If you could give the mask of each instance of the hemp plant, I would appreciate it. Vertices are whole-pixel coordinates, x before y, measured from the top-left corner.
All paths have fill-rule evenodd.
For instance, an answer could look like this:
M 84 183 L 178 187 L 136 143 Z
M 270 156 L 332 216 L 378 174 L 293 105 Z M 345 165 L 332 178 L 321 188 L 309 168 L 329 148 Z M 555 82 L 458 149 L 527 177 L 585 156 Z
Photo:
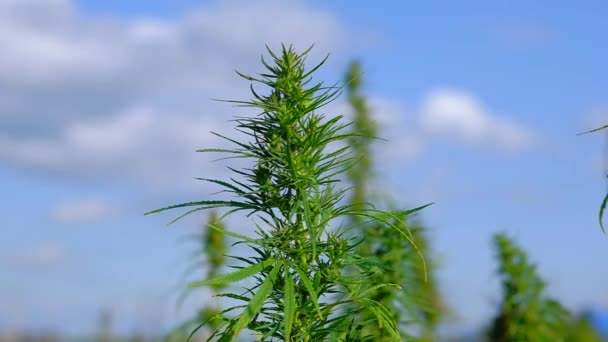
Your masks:
M 206 225 L 206 229 L 202 237 L 202 246 L 206 255 L 207 262 L 209 266 L 206 279 L 212 279 L 218 276 L 226 261 L 227 246 L 226 245 L 226 238 L 223 232 L 225 229 L 216 211 L 212 211 L 209 216 L 208 222 Z M 221 322 L 222 310 L 217 302 L 212 305 L 207 305 L 199 311 L 199 323 L 205 322 L 209 330 L 214 331 L 220 327 Z M 219 295 L 221 291 L 225 288 L 225 284 L 221 283 L 217 283 L 210 286 L 214 296 Z
M 235 176 L 227 180 L 204 179 L 233 195 L 233 199 L 205 200 L 174 205 L 149 212 L 154 213 L 177 208 L 192 208 L 175 220 L 202 209 L 225 208 L 224 216 L 242 212 L 253 221 L 250 231 L 258 236 L 238 234 L 221 228 L 215 228 L 249 246 L 253 255 L 249 257 L 236 256 L 241 263 L 237 271 L 194 283 L 192 287 L 234 283 L 248 278 L 253 284 L 240 293 L 230 292 L 221 295 L 243 303 L 224 309 L 224 314 L 238 313 L 233 317 L 223 316 L 223 325 L 211 335 L 210 340 L 231 341 L 247 328 L 262 341 L 362 341 L 371 339 L 361 334 L 362 327 L 370 323 L 358 321 L 360 311 L 370 312 L 376 325 L 387 331 L 391 341 L 401 341 L 401 337 L 391 314 L 384 305 L 368 297 L 369 291 L 398 284 L 378 283 L 370 287 L 362 284 L 368 280 L 347 270 L 357 270 L 364 274 L 369 260 L 357 254 L 358 239 L 347 237 L 346 217 L 358 217 L 388 225 L 399 232 L 401 239 L 412 241 L 410 231 L 392 223 L 397 219 L 420 210 L 426 206 L 404 211 L 382 211 L 369 204 L 357 206 L 342 203 L 349 189 L 341 188 L 339 176 L 352 166 L 355 159 L 348 146 L 340 147 L 340 143 L 356 134 L 344 131 L 350 125 L 343 122 L 342 116 L 327 117 L 318 110 L 340 95 L 341 88 L 318 83 L 311 85 L 313 73 L 321 67 L 327 57 L 311 69 L 305 68 L 305 58 L 310 49 L 298 54 L 293 48 L 282 46 L 280 54 L 267 49 L 272 61 L 261 60 L 266 70 L 255 77 L 236 72 L 244 79 L 251 82 L 252 99 L 245 101 L 227 101 L 237 105 L 258 109 L 258 116 L 235 117 L 236 130 L 246 135 L 246 142 L 214 133 L 232 144 L 233 148 L 204 149 L 199 151 L 225 153 L 231 157 L 251 160 L 252 166 L 241 169 L 229 168 Z M 266 87 L 265 93 L 255 88 L 254 84 Z
M 575 316 L 571 324 L 570 332 L 566 338 L 566 342 L 606 342 L 606 339 L 601 336 L 601 335 L 593 326 L 589 312 L 583 312 Z
M 376 281 L 369 283 L 382 282 L 397 284 L 401 287 L 384 287 L 375 289 L 370 292 L 372 298 L 385 306 L 393 317 L 404 335 L 416 335 L 417 341 L 434 341 L 435 331 L 444 310 L 435 283 L 434 266 L 428 252 L 428 243 L 424 229 L 420 223 L 414 224 L 407 223 L 404 216 L 392 222 L 403 229 L 410 228 L 417 250 L 407 241 L 400 238 L 399 233 L 390 226 L 380 222 L 365 223 L 361 218 L 353 217 L 352 221 L 357 228 L 358 233 L 366 236 L 359 246 L 359 253 L 363 256 L 376 258 L 382 267 L 376 267 L 372 275 Z M 378 192 L 372 194 L 369 184 L 374 178 L 373 166 L 374 162 L 371 150 L 372 144 L 376 137 L 378 128 L 372 118 L 371 111 L 361 90 L 363 82 L 360 63 L 355 61 L 348 66 L 345 78 L 348 101 L 354 114 L 352 132 L 357 134 L 350 137 L 347 141 L 360 162 L 348 171 L 348 177 L 353 189 L 349 201 L 354 206 L 363 205 L 369 198 L 378 196 Z M 378 340 L 386 339 L 386 332 L 373 325 L 364 327 L 364 332 Z M 421 253 L 427 261 L 427 269 L 419 262 L 417 252 Z M 405 332 L 417 329 L 417 334 Z M 364 319 L 370 313 L 363 312 Z
M 503 234 L 497 234 L 494 238 L 500 264 L 499 271 L 502 279 L 503 295 L 503 300 L 500 311 L 487 333 L 489 341 L 497 342 L 526 341 L 554 342 L 565 341 L 569 332 L 570 314 L 558 301 L 548 298 L 544 295 L 545 283 L 538 275 L 535 266 L 529 262 L 527 254 Z
M 197 260 L 192 266 L 188 268 L 189 273 L 193 270 L 197 271 L 206 267 L 206 279 L 211 279 L 217 277 L 226 261 L 226 254 L 228 250 L 226 243 L 226 238 L 223 232 L 225 229 L 216 210 L 210 212 L 207 222 L 203 224 L 201 233 L 194 236 L 195 240 L 198 244 L 199 248 L 195 255 Z M 183 341 L 184 334 L 188 336 L 187 330 L 192 330 L 196 328 L 204 322 L 207 330 L 211 333 L 217 329 L 221 323 L 222 310 L 217 300 L 212 303 L 208 303 L 199 310 L 195 317 L 183 323 L 172 331 L 165 339 L 167 342 L 175 340 Z M 211 286 L 213 297 L 217 297 L 226 286 L 223 284 L 215 284 Z M 181 303 L 190 294 L 192 289 L 188 287 L 181 295 L 177 302 Z

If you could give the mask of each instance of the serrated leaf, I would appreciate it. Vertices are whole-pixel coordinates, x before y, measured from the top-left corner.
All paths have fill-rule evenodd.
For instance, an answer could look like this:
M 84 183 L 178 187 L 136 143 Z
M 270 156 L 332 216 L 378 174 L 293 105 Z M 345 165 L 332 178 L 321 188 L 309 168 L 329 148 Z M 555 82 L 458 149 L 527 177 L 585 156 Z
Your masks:
M 240 154 L 243 152 L 234 150 L 227 149 L 211 148 L 208 148 L 204 149 L 200 149 L 195 151 L 198 152 L 214 152 L 225 153 Z
M 262 271 L 266 268 L 276 263 L 276 259 L 268 259 L 261 263 L 250 266 L 231 273 L 226 274 L 210 279 L 201 281 L 193 282 L 188 287 L 196 287 L 210 285 L 220 285 L 232 283 L 249 277 Z
M 167 210 L 186 207 L 195 206 L 213 206 L 220 205 L 228 207 L 250 207 L 246 204 L 241 202 L 233 201 L 210 200 L 208 201 L 204 201 L 188 202 L 169 206 L 157 209 L 144 213 L 144 215 L 147 215 L 162 212 Z
M 293 267 L 294 270 L 299 274 L 301 282 L 309 293 L 311 299 L 315 307 L 320 318 L 321 319 L 323 320 L 323 316 L 318 301 L 318 296 L 314 287 L 312 283 L 305 272 L 304 272 L 297 267 Z
M 281 265 L 277 264 L 266 278 L 256 293 L 251 299 L 249 303 L 232 328 L 234 336 L 238 335 L 260 311 L 262 308 L 266 300 L 272 292 L 277 275 L 280 269 Z
M 203 178 L 198 178 L 197 176 L 196 180 L 201 180 L 220 185 L 227 188 L 232 190 L 236 193 L 241 195 L 245 193 L 243 190 L 234 185 L 224 181 L 215 179 Z

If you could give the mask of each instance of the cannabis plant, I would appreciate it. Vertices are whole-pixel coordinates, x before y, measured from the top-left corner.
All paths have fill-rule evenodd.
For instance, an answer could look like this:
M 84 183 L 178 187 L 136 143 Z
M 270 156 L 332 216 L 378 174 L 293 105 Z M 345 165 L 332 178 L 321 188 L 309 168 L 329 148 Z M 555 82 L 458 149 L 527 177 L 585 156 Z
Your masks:
M 206 279 L 211 279 L 219 275 L 220 270 L 224 266 L 226 259 L 227 248 L 224 234 L 223 233 L 224 227 L 219 218 L 217 211 L 214 210 L 210 212 L 207 222 L 202 225 L 202 230 L 200 234 L 195 234 L 194 239 L 198 245 L 198 249 L 194 255 L 196 261 L 187 269 L 188 273 L 195 271 L 198 273 L 201 269 L 206 269 Z M 192 331 L 203 323 L 205 323 L 206 330 L 213 332 L 220 326 L 221 322 L 222 311 L 216 298 L 220 291 L 224 289 L 224 284 L 216 284 L 211 286 L 212 296 L 215 300 L 211 303 L 205 303 L 193 318 L 183 323 L 179 326 L 171 331 L 169 335 L 164 338 L 165 342 L 178 341 L 183 341 Z M 179 304 L 188 297 L 192 289 L 189 288 L 182 292 L 178 300 Z
M 438 292 L 435 286 L 433 267 L 432 262 L 427 262 L 428 270 L 419 262 L 417 252 L 410 243 L 400 238 L 399 233 L 390 226 L 379 222 L 364 223 L 359 217 L 352 217 L 353 224 L 358 228 L 357 232 L 367 237 L 359 245 L 359 253 L 364 256 L 376 258 L 382 267 L 376 267 L 373 276 L 376 282 L 399 284 L 401 288 L 393 287 L 384 287 L 370 291 L 371 298 L 383 304 L 395 319 L 404 335 L 406 330 L 417 330 L 417 340 L 426 341 L 434 341 L 434 332 L 439 322 L 442 308 Z M 359 161 L 356 167 L 350 168 L 348 174 L 353 189 L 351 193 L 350 202 L 353 207 L 364 205 L 372 196 L 378 196 L 379 191 L 371 193 L 369 184 L 374 179 L 373 170 L 374 161 L 372 156 L 371 147 L 378 132 L 365 98 L 362 93 L 362 74 L 359 62 L 352 62 L 349 66 L 345 78 L 348 100 L 354 114 L 352 131 L 357 134 L 350 137 L 348 142 Z M 422 253 L 426 260 L 430 261 L 428 254 L 428 244 L 422 224 L 408 224 L 404 217 L 392 222 L 403 229 L 409 228 L 418 251 Z M 378 340 L 386 339 L 386 332 L 373 325 L 364 327 L 364 332 Z M 364 316 L 370 314 L 363 312 Z
M 565 341 L 569 331 L 568 327 L 570 316 L 567 310 L 563 308 L 559 302 L 548 298 L 544 295 L 545 283 L 538 275 L 535 266 L 529 262 L 527 254 L 503 234 L 497 234 L 494 239 L 500 265 L 499 272 L 502 279 L 503 299 L 500 310 L 488 332 L 489 341 L 496 342 L 527 341 L 552 342 Z
M 608 340 L 602 337 L 599 332 L 595 330 L 592 324 L 590 316 L 588 313 L 583 312 L 575 317 L 571 325 L 570 332 L 566 340 L 568 342 L 605 342 Z
M 358 320 L 359 312 L 368 312 L 379 329 L 385 330 L 392 341 L 401 341 L 401 337 L 391 314 L 383 304 L 369 297 L 370 290 L 399 285 L 379 282 L 370 287 L 365 274 L 369 260 L 357 254 L 358 240 L 346 236 L 345 218 L 357 217 L 387 225 L 398 232 L 401 239 L 412 241 L 412 233 L 393 222 L 424 207 L 394 212 L 382 211 L 369 204 L 356 206 L 342 203 L 349 190 L 341 187 L 339 177 L 357 160 L 342 142 L 355 135 L 345 131 L 349 124 L 343 122 L 342 116 L 327 117 L 318 110 L 340 95 L 341 88 L 334 86 L 325 86 L 321 83 L 312 84 L 312 75 L 327 59 L 310 69 L 305 68 L 305 58 L 310 49 L 298 54 L 293 48 L 282 46 L 279 54 L 267 49 L 272 61 L 261 60 L 266 70 L 255 77 L 236 72 L 244 79 L 251 82 L 252 99 L 247 101 L 227 101 L 237 105 L 257 109 L 259 115 L 235 117 L 236 130 L 244 134 L 244 140 L 213 133 L 232 144 L 232 148 L 203 149 L 199 151 L 224 153 L 231 157 L 250 160 L 250 167 L 239 169 L 229 168 L 235 176 L 224 180 L 204 179 L 220 187 L 233 196 L 229 199 L 209 199 L 170 206 L 149 212 L 154 213 L 177 208 L 191 208 L 178 218 L 204 209 L 225 208 L 224 216 L 242 212 L 252 220 L 249 233 L 241 235 L 218 227 L 216 229 L 250 247 L 253 255 L 249 257 L 235 256 L 241 262 L 237 271 L 194 283 L 194 287 L 233 283 L 247 279 L 245 291 L 220 294 L 242 303 L 224 310 L 223 325 L 211 335 L 210 340 L 233 341 L 245 328 L 262 341 L 360 341 L 370 339 L 361 333 L 362 328 L 372 322 Z M 254 85 L 263 86 L 265 91 L 258 89 Z

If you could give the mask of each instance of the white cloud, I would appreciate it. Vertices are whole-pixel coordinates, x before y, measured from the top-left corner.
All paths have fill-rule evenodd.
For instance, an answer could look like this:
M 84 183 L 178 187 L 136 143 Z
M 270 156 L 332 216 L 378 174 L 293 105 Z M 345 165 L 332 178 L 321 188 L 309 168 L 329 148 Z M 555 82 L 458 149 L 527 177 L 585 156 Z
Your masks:
M 115 213 L 118 210 L 107 201 L 100 199 L 90 199 L 82 199 L 64 202 L 57 205 L 51 210 L 51 217 L 57 222 L 65 224 L 71 224 L 93 222 L 103 219 Z
M 529 146 L 535 142 L 535 138 L 529 130 L 513 121 L 495 115 L 487 110 L 476 97 L 469 93 L 452 90 L 439 89 L 429 92 L 422 104 L 420 111 L 420 123 L 422 128 L 432 135 L 443 136 L 472 144 L 491 145 L 508 150 L 519 150 Z
M 0 54 L 0 89 L 4 90 L 0 102 L 0 163 L 61 176 L 93 177 L 104 181 L 118 179 L 154 185 L 171 184 L 179 177 L 191 182 L 208 159 L 194 154 L 194 150 L 218 142 L 209 135 L 209 130 L 219 130 L 235 113 L 229 105 L 212 103 L 209 98 L 239 98 L 246 96 L 247 82 L 238 78 L 232 70 L 259 71 L 259 55 L 264 52 L 264 43 L 275 47 L 281 42 L 292 43 L 300 49 L 316 44 L 311 60 L 317 60 L 326 53 L 338 51 L 347 45 L 351 36 L 332 15 L 293 3 L 274 1 L 250 3 L 220 1 L 174 19 L 144 17 L 135 19 L 91 16 L 80 11 L 68 0 L 20 1 L 0 1 L 0 45 L 12 47 Z
M 328 52 L 344 51 L 357 33 L 348 32 L 334 16 L 298 4 L 276 1 L 249 3 L 220 1 L 174 19 L 142 17 L 135 19 L 91 16 L 80 11 L 68 0 L 18 1 L 0 2 L 0 44 L 13 47 L 0 55 L 0 88 L 4 90 L 0 103 L 0 162 L 20 168 L 67 177 L 82 177 L 105 181 L 117 179 L 158 188 L 191 189 L 192 177 L 218 172 L 220 165 L 207 163 L 212 157 L 194 153 L 194 149 L 221 144 L 208 131 L 222 131 L 231 116 L 241 112 L 232 111 L 228 105 L 210 102 L 209 98 L 243 98 L 247 83 L 234 75 L 233 68 L 249 72 L 259 70 L 258 59 L 265 43 L 275 47 L 279 42 L 293 42 L 299 49 L 315 43 L 313 61 Z M 423 152 L 429 140 L 436 136 L 446 136 L 469 142 L 514 149 L 525 147 L 531 142 L 531 135 L 519 125 L 491 114 L 471 95 L 453 91 L 440 90 L 431 92 L 418 111 L 405 111 L 399 103 L 373 96 L 370 102 L 381 129 L 381 135 L 390 142 L 376 144 L 379 161 L 415 159 Z M 344 113 L 350 109 L 342 103 L 338 108 Z
M 456 90 L 435 89 L 427 92 L 420 102 L 417 110 L 408 110 L 399 102 L 379 96 L 369 96 L 367 100 L 372 119 L 377 124 L 379 137 L 387 140 L 374 142 L 373 149 L 378 164 L 390 168 L 389 164 L 415 160 L 425 152 L 432 141 L 436 139 L 447 138 L 459 143 L 489 147 L 495 150 L 520 151 L 537 142 L 538 138 L 531 130 L 516 122 L 494 114 L 484 107 L 478 99 L 472 94 Z M 352 110 L 343 99 L 329 106 L 328 112 L 346 114 L 348 120 L 352 119 Z
M 377 163 L 382 165 L 393 162 L 400 162 L 406 160 L 412 160 L 419 156 L 425 147 L 425 138 L 419 134 L 415 116 L 405 110 L 398 102 L 379 96 L 370 96 L 366 98 L 370 113 L 370 118 L 376 124 L 378 137 L 384 140 L 375 140 L 372 145 L 373 153 L 374 157 L 378 159 Z M 324 111 L 332 115 L 344 115 L 346 120 L 353 121 L 353 111 L 350 105 L 347 103 L 345 98 L 341 98 L 325 107 Z
M 421 156 L 433 140 L 439 138 L 445 138 L 462 143 L 475 145 L 488 146 L 498 150 L 515 151 L 523 150 L 538 141 L 535 134 L 531 130 L 516 122 L 496 115 L 486 109 L 474 95 L 462 91 L 440 89 L 428 91 L 421 101 L 417 110 L 407 110 L 400 103 L 390 99 L 376 96 L 369 96 L 368 101 L 372 117 L 378 126 L 380 136 L 388 142 L 375 142 L 374 147 L 374 155 L 378 157 L 378 162 L 383 165 L 394 162 L 411 161 Z M 351 109 L 343 102 L 335 105 L 331 112 L 342 113 L 350 113 Z

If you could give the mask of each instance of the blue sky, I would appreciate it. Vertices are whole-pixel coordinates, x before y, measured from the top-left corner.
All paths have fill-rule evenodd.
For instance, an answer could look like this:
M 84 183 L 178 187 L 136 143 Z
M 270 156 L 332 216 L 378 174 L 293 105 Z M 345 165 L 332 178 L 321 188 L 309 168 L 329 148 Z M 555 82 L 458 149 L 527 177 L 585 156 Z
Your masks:
M 575 136 L 577 132 L 608 122 L 608 87 L 607 48 L 603 44 L 608 6 L 599 1 L 570 5 L 565 2 L 459 2 L 458 6 L 439 2 L 399 7 L 396 2 L 379 2 L 374 6 L 342 1 L 331 2 L 145 1 L 6 0 L 0 3 L 0 42 L 9 47 L 0 57 L 0 183 L 5 233 L 0 241 L 0 331 L 29 328 L 62 330 L 71 335 L 93 331 L 98 310 L 107 307 L 115 312 L 117 331 L 153 333 L 190 314 L 193 305 L 176 312 L 174 305 L 175 291 L 194 245 L 180 242 L 180 237 L 196 229 L 203 216 L 166 228 L 171 215 L 143 217 L 144 211 L 171 203 L 205 198 L 214 190 L 194 181 L 193 177 L 222 175 L 222 165 L 192 151 L 218 143 L 207 131 L 231 132 L 227 120 L 238 112 L 209 98 L 245 98 L 248 85 L 234 76 L 233 69 L 255 72 L 264 44 L 293 43 L 301 49 L 315 42 L 312 60 L 331 52 L 331 59 L 318 76 L 330 82 L 340 80 L 349 60 L 359 58 L 364 66 L 367 94 L 387 142 L 376 145 L 378 184 L 406 207 L 436 201 L 422 216 L 431 233 L 433 246 L 442 264 L 440 275 L 443 292 L 455 315 L 447 326 L 473 329 L 487 322 L 500 295 L 491 243 L 492 233 L 505 230 L 527 249 L 549 285 L 549 292 L 575 311 L 588 307 L 608 310 L 607 238 L 597 225 L 597 208 L 606 186 L 602 175 L 604 135 Z M 348 112 L 343 102 L 338 100 L 327 111 Z M 235 229 L 246 233 L 245 221 L 234 219 Z

